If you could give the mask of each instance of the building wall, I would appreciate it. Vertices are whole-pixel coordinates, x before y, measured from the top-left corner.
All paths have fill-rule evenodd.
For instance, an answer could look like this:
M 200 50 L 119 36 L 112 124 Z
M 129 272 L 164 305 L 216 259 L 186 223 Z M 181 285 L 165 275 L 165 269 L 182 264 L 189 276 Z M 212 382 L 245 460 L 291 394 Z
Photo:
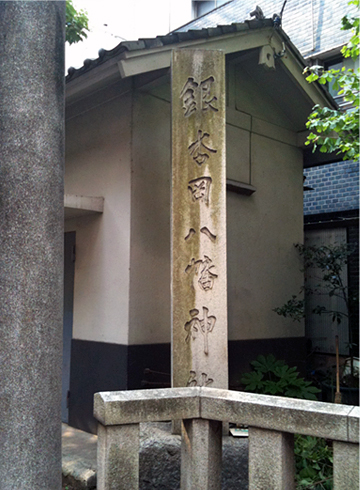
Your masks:
M 356 6 L 350 5 L 348 0 L 304 0 L 293 2 L 287 2 L 284 9 L 281 26 L 304 57 L 313 56 L 345 43 L 349 38 L 349 31 L 341 30 L 341 18 L 348 14 L 357 16 Z M 250 13 L 254 7 L 254 3 L 241 0 L 233 0 L 219 9 L 193 21 L 186 26 L 180 27 L 178 31 L 186 31 L 190 29 L 200 29 L 230 24 L 234 22 L 240 23 L 250 19 Z M 266 18 L 272 18 L 274 13 L 279 13 L 284 3 L 277 0 L 262 0 L 260 6 Z
M 129 316 L 130 215 L 131 171 L 131 97 L 129 93 L 90 108 L 94 103 L 90 100 L 81 102 L 83 108 L 66 121 L 66 148 L 65 193 L 86 196 L 104 196 L 104 214 L 85 216 L 65 221 L 65 231 L 76 231 L 76 249 L 73 324 L 73 336 L 71 350 L 69 413 L 69 424 L 80 429 L 96 433 L 97 423 L 93 416 L 93 396 L 96 392 L 126 389 L 128 385 L 128 355 L 127 351 Z
M 355 209 L 359 209 L 359 162 L 346 161 L 346 162 L 341 161 L 327 165 L 305 169 L 304 172 L 306 179 L 305 185 L 314 189 L 304 192 L 304 214 L 309 215 L 342 211 Z
M 352 309 L 352 315 L 350 319 L 350 323 L 352 330 L 353 342 L 358 345 L 352 349 L 355 356 L 359 356 L 359 303 L 358 299 L 359 289 L 359 223 L 357 222 L 348 227 L 348 242 L 354 253 L 349 258 L 348 266 L 349 290 L 355 299 L 356 305 Z
M 170 104 L 168 100 L 148 94 L 138 92 L 134 98 L 133 115 L 131 212 L 131 266 L 130 289 L 130 344 L 146 344 L 170 342 L 170 197 L 171 187 L 170 150 L 171 146 L 170 133 Z
M 346 229 L 346 240 L 353 252 L 349 258 L 347 270 L 347 277 L 350 295 L 356 297 L 359 287 L 359 196 L 359 162 L 342 161 L 326 165 L 303 170 L 306 177 L 306 185 L 313 189 L 304 192 L 305 234 L 309 230 L 321 230 L 326 227 L 335 230 Z M 357 339 L 359 334 L 359 314 L 358 303 L 356 299 L 352 304 L 352 312 L 350 323 L 353 339 Z M 315 317 L 307 319 L 307 323 L 312 326 L 311 334 L 308 335 L 313 345 L 317 346 L 317 337 L 324 337 L 318 327 L 319 319 Z M 321 351 L 332 352 L 331 348 L 320 346 Z M 357 344 L 352 351 L 354 355 L 358 355 L 359 348 Z M 342 348 L 341 353 L 348 353 L 348 346 Z
M 65 231 L 76 231 L 76 249 L 74 301 L 73 339 L 127 344 L 128 340 L 130 229 L 130 194 L 131 190 L 130 169 L 130 141 L 131 129 L 130 120 L 131 96 L 127 95 L 96 107 L 66 121 L 66 150 L 65 193 L 86 196 L 101 196 L 105 198 L 103 214 L 77 218 L 65 222 Z
M 293 294 L 297 294 L 302 284 L 299 261 L 293 244 L 303 240 L 302 223 L 302 163 L 300 150 L 289 145 L 258 135 L 252 135 L 251 172 L 251 182 L 256 188 L 256 192 L 251 196 L 243 196 L 228 192 L 228 266 L 229 310 L 229 339 L 234 340 L 269 338 L 300 337 L 304 335 L 304 327 L 302 323 L 295 323 L 288 319 L 284 319 L 272 311 L 275 307 L 283 305 Z
M 292 294 L 298 293 L 302 283 L 299 261 L 293 244 L 303 240 L 302 199 L 302 151 L 290 144 L 256 134 L 245 130 L 232 119 L 232 123 L 227 125 L 228 145 L 228 177 L 254 185 L 257 190 L 251 197 L 227 192 L 229 340 L 267 339 L 304 337 L 304 325 L 278 316 L 272 310 L 286 302 Z M 170 308 L 170 116 L 169 87 L 164 87 L 151 93 L 138 93 L 134 99 L 132 171 L 132 188 L 130 308 L 130 332 L 129 343 L 135 345 L 170 342 L 171 313 Z M 237 99 L 246 99 L 246 93 Z M 266 105 L 261 112 L 266 115 Z
M 304 219 L 305 223 L 305 239 L 314 232 L 330 231 L 336 235 L 342 231 L 344 236 L 343 240 L 347 242 L 349 247 L 352 252 L 348 259 L 347 269 L 344 274 L 349 288 L 349 294 L 352 299 L 351 304 L 350 326 L 353 339 L 358 339 L 359 335 L 359 305 L 358 301 L 359 281 L 359 209 L 345 210 L 335 212 L 312 214 L 307 214 Z M 307 318 L 306 323 L 311 326 L 312 332 L 308 331 L 307 333 L 312 346 L 316 345 L 318 338 L 322 339 L 325 336 L 312 325 L 312 318 Z M 358 342 L 356 342 L 352 351 L 355 356 L 358 356 L 359 350 Z M 333 344 L 327 352 L 334 352 Z M 346 344 L 344 352 L 348 353 L 348 347 Z M 315 323 L 320 320 L 314 316 Z M 331 245 L 331 240 L 328 240 L 326 244 Z
M 169 381 L 171 324 L 170 297 L 170 185 L 171 179 L 170 134 L 170 86 L 166 84 L 145 92 L 144 88 L 78 113 L 67 121 L 66 193 L 89 196 L 103 196 L 105 200 L 103 215 L 77 218 L 66 222 L 66 231 L 76 231 L 77 257 L 75 265 L 74 324 L 71 365 L 69 424 L 92 432 L 96 432 L 96 423 L 92 416 L 93 394 L 98 391 L 154 387 L 153 382 L 166 386 Z M 227 141 L 227 169 L 229 178 L 255 186 L 257 191 L 250 197 L 227 191 L 229 347 L 230 379 L 248 368 L 248 363 L 261 353 L 272 353 L 289 361 L 301 362 L 304 357 L 304 326 L 279 317 L 271 310 L 287 301 L 290 295 L 298 292 L 302 282 L 299 264 L 293 244 L 302 240 L 302 154 L 290 136 L 291 128 L 269 125 L 265 118 L 280 120 L 264 93 L 261 97 L 261 120 L 255 118 L 248 124 L 251 115 L 236 111 L 235 102 L 247 101 L 245 97 L 228 97 L 235 104 L 228 108 Z M 156 375 L 147 383 L 146 367 L 166 375 Z M 266 132 L 262 131 L 262 122 L 266 122 Z

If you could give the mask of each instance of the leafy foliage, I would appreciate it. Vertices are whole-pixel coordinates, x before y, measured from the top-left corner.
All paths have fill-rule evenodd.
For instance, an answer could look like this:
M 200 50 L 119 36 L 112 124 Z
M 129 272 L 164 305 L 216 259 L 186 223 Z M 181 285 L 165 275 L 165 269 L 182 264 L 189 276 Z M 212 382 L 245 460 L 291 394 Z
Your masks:
M 296 295 L 292 295 L 292 298 L 285 303 L 282 307 L 277 307 L 273 309 L 276 313 L 284 317 L 289 317 L 296 321 L 300 321 L 304 318 L 305 314 L 305 299 L 299 299 Z
M 256 360 L 251 362 L 253 368 L 252 372 L 244 374 L 241 379 L 241 383 L 245 385 L 245 390 L 256 393 L 285 396 L 313 400 L 317 400 L 316 393 L 320 392 L 319 388 L 314 387 L 310 381 L 306 381 L 304 378 L 300 377 L 296 367 L 290 368 L 283 360 L 278 360 L 271 354 L 266 357 L 262 355 L 258 356 Z
M 343 47 L 341 51 L 345 58 L 351 57 L 354 61 L 358 59 L 359 53 L 359 43 L 360 45 L 359 36 L 359 28 L 360 20 L 358 16 L 354 17 L 350 19 L 346 15 L 342 20 L 342 30 L 353 30 L 353 35 L 348 44 Z M 350 5 L 353 5 L 359 8 L 359 0 L 351 0 L 347 3 Z
M 325 440 L 310 436 L 302 436 L 295 433 L 295 456 L 296 472 L 297 490 L 311 489 L 318 490 L 331 490 L 333 486 L 332 466 L 333 460 L 332 447 L 328 445 Z
M 82 10 L 77 11 L 74 6 L 72 0 L 66 0 L 66 40 L 70 45 L 77 42 L 81 41 L 87 37 L 87 31 L 89 31 L 87 13 Z
M 317 81 L 322 85 L 329 84 L 353 107 L 347 111 L 340 109 L 336 110 L 326 107 L 322 108 L 318 105 L 314 105 L 313 112 L 309 115 L 306 127 L 311 131 L 305 145 L 313 144 L 313 152 L 319 147 L 320 152 L 327 153 L 336 152 L 343 155 L 343 160 L 355 160 L 359 158 L 359 86 L 360 74 L 359 69 L 348 69 L 344 67 L 340 70 L 333 69 L 325 70 L 319 65 L 305 68 L 304 73 L 308 73 L 306 80 L 310 83 Z M 342 30 L 352 30 L 352 36 L 347 45 L 342 48 L 342 54 L 344 58 L 352 58 L 355 62 L 359 56 L 359 17 L 352 18 L 344 17 L 342 23 Z M 348 3 L 359 7 L 359 0 L 352 0 Z
M 357 291 L 353 291 L 343 282 L 342 273 L 348 262 L 349 256 L 354 252 L 354 248 L 348 244 L 315 246 L 307 246 L 300 244 L 295 245 L 304 261 L 303 272 L 308 273 L 310 269 L 315 269 L 320 272 L 318 278 L 319 284 L 312 290 L 307 284 L 299 292 L 300 298 L 294 294 L 291 299 L 281 307 L 274 308 L 273 311 L 282 316 L 291 318 L 295 321 L 299 321 L 305 316 L 305 306 L 306 298 L 310 295 L 318 295 L 319 297 L 325 293 L 331 297 L 336 296 L 340 298 L 345 307 L 344 311 L 327 309 L 323 306 L 317 305 L 311 312 L 321 315 L 325 314 L 330 316 L 332 321 L 340 324 L 345 317 L 350 318 L 358 302 L 358 296 Z M 350 347 L 352 347 L 351 329 L 349 329 L 350 339 Z M 302 297 L 305 292 L 305 301 Z

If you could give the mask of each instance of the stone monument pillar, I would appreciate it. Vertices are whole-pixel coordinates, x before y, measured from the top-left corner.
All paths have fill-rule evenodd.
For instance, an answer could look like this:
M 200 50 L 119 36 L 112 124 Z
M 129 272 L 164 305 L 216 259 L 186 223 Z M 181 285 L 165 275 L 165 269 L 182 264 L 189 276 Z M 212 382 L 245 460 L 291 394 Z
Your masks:
M 0 1 L 0 289 L 0 490 L 19 489 L 55 490 L 61 488 L 61 385 L 63 266 L 63 181 L 64 159 L 64 55 L 65 1 Z
M 210 386 L 214 388 L 228 389 L 227 324 L 226 232 L 226 218 L 225 197 L 226 191 L 225 154 L 225 55 L 221 51 L 180 49 L 173 51 L 172 66 L 172 387 Z

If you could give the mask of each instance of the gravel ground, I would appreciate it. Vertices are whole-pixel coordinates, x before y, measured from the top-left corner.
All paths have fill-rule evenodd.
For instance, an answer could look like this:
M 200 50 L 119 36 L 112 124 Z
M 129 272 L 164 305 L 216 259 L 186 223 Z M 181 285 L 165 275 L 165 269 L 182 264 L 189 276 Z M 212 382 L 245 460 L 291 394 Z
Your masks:
M 62 489 L 63 490 L 84 490 L 84 487 L 81 485 L 75 483 L 77 482 L 71 481 L 71 478 L 67 477 L 65 478 L 63 478 Z M 96 490 L 96 488 L 91 489 L 94 490 Z

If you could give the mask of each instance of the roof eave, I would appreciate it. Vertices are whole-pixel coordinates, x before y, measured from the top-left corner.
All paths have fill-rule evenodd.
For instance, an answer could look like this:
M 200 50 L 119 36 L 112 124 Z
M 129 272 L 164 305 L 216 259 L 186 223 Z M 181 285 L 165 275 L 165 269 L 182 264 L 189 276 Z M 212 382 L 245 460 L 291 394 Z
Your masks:
M 77 70 L 70 70 L 66 82 L 66 97 L 68 102 L 90 92 L 92 83 L 96 89 L 118 80 L 165 68 L 170 66 L 172 50 L 184 48 L 205 49 L 222 49 L 226 54 L 238 51 L 259 47 L 268 43 L 273 29 L 269 27 L 260 29 L 255 29 L 248 24 L 233 24 L 231 33 L 223 34 L 221 28 L 204 30 L 198 38 L 195 32 L 190 37 L 187 32 L 185 37 L 181 35 L 171 36 L 161 36 L 162 42 L 155 45 L 148 44 L 148 40 L 143 40 L 136 50 L 135 43 L 123 43 L 109 52 L 95 60 L 85 60 L 84 66 Z
M 270 44 L 275 53 L 280 53 L 285 45 L 285 54 L 279 58 L 289 72 L 314 104 L 327 105 L 331 107 L 336 107 L 335 102 L 323 87 L 315 83 L 309 85 L 302 73 L 305 66 L 305 61 L 283 30 L 276 30 L 272 27 L 260 27 L 247 23 L 243 24 L 232 25 L 232 32 L 225 34 L 223 28 L 209 30 L 200 37 L 188 34 L 182 40 L 178 37 L 176 42 L 168 36 L 162 36 L 162 42 L 148 42 L 153 40 L 141 40 L 137 43 L 122 43 L 101 59 L 101 55 L 97 60 L 86 62 L 80 70 L 76 70 L 76 76 L 67 80 L 66 89 L 66 98 L 68 103 L 118 80 L 124 79 L 170 67 L 171 59 L 171 53 L 174 48 L 213 49 L 223 50 L 227 54 L 261 47 Z

